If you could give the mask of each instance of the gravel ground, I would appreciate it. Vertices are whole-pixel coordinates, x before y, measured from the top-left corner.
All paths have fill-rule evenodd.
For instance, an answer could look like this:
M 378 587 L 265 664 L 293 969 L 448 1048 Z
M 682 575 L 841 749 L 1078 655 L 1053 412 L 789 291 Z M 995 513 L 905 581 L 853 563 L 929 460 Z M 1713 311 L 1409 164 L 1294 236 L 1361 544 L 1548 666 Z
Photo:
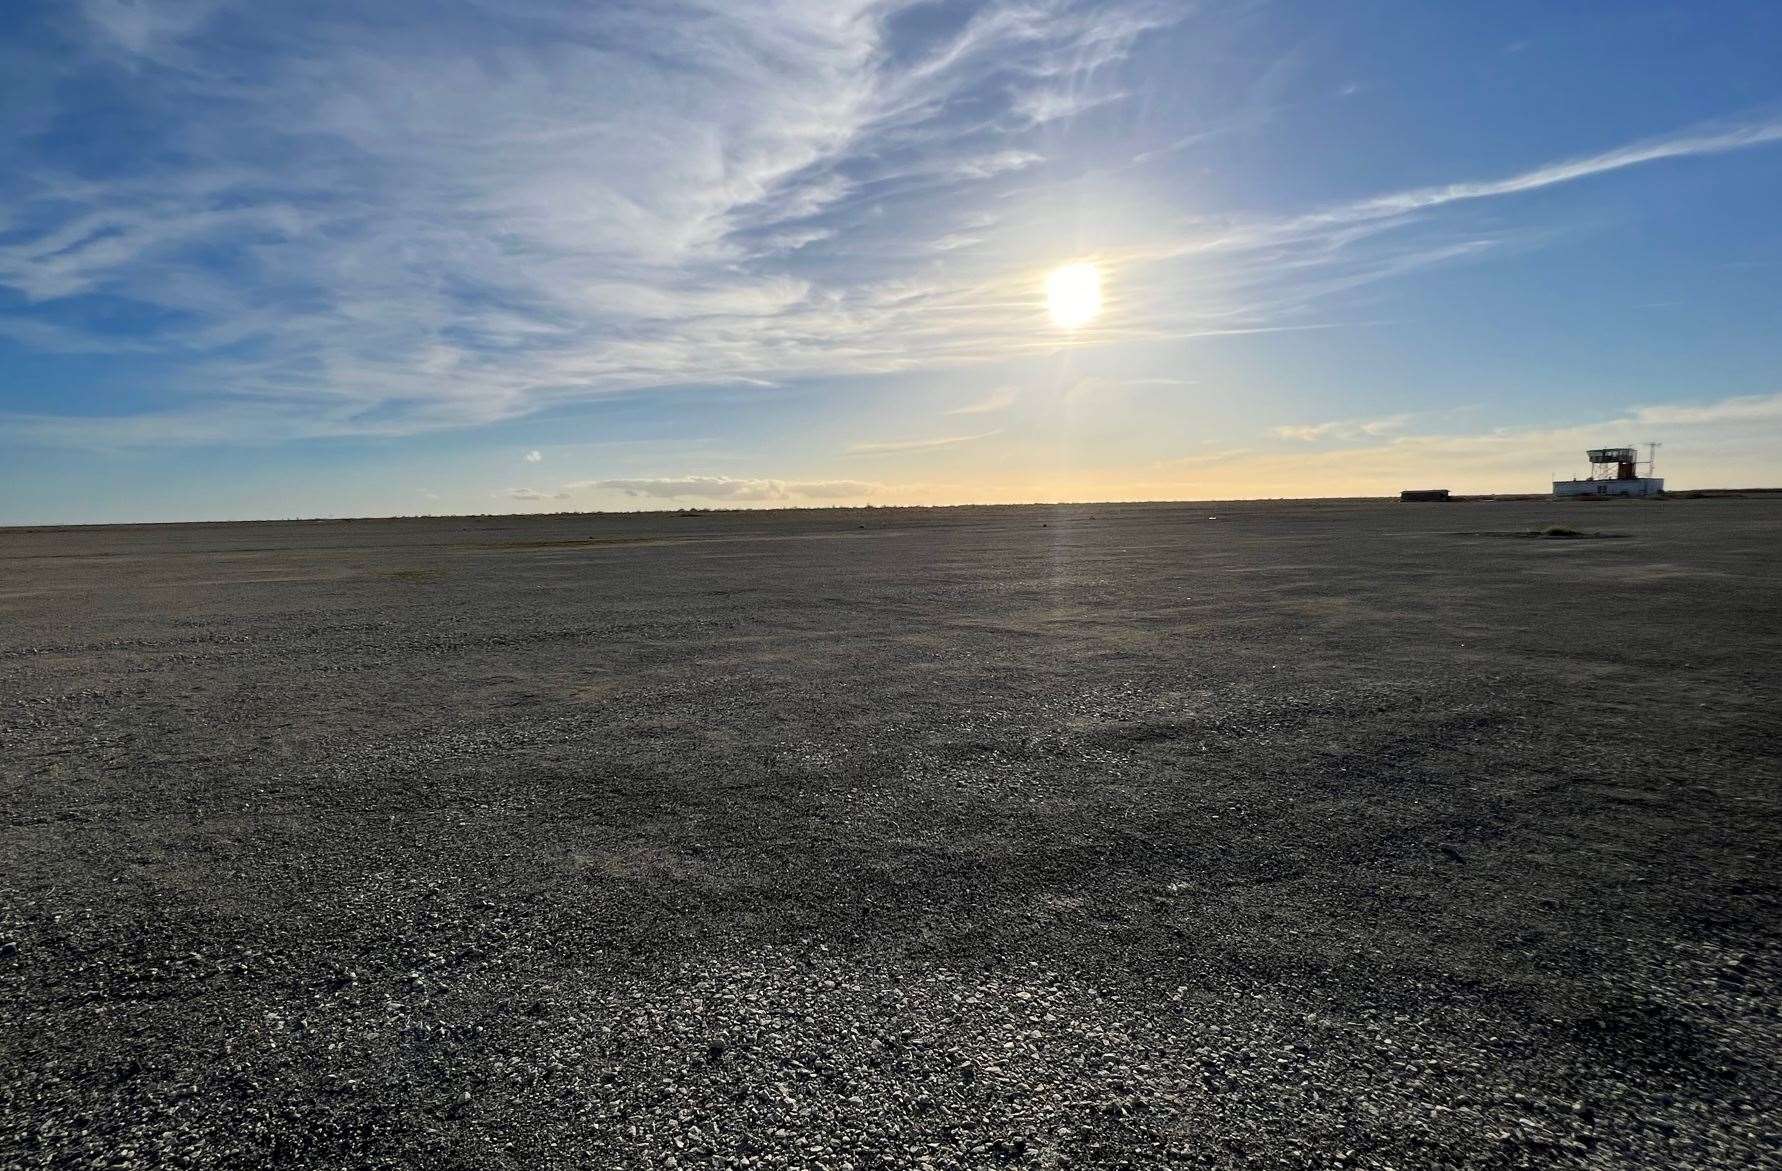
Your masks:
M 1782 499 L 1658 501 L 1332 502 L 457 519 L 0 531 L 0 1166 L 517 1168 L 1782 1167 L 1778 655 L 1782 650 Z

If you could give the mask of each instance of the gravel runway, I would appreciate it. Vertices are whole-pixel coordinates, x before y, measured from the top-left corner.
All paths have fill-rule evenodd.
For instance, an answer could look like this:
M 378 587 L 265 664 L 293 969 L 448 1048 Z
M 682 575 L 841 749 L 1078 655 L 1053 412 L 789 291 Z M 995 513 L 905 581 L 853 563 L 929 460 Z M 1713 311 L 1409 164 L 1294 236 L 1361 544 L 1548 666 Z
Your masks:
M 0 1167 L 825 1168 L 1782 1167 L 1782 705 L 1782 497 L 1646 501 L 1288 502 L 507 517 L 0 530 Z

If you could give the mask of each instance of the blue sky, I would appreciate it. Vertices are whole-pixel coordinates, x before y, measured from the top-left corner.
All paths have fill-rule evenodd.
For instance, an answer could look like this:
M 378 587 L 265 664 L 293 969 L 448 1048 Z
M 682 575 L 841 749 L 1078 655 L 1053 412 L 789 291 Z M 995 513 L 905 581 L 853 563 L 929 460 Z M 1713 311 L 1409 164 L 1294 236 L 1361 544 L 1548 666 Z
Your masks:
M 775 505 L 1385 494 L 1410 485 L 1527 492 L 1577 468 L 1586 445 L 1656 440 L 1672 486 L 1782 484 L 1782 6 L 1766 3 L 944 3 L 237 2 L 233 0 L 14 0 L 0 69 L 0 523 Z M 1066 330 L 1046 312 L 1046 276 L 1069 262 L 1097 266 L 1105 305 L 1089 324 Z

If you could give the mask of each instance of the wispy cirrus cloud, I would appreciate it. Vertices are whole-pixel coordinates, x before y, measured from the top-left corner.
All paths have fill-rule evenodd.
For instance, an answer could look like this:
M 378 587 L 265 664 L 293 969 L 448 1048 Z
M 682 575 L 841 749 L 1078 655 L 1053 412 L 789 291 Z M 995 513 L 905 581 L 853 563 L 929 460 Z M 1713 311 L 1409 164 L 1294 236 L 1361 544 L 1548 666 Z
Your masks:
M 1276 426 L 1272 433 L 1279 438 L 1310 442 L 1333 439 L 1375 438 L 1403 430 L 1415 416 L 1407 413 L 1368 420 L 1335 420 L 1312 424 Z
M 1707 128 L 1642 141 L 1591 155 L 1541 166 L 1496 180 L 1453 183 L 1419 188 L 1362 200 L 1323 214 L 1330 219 L 1355 220 L 1398 216 L 1457 202 L 1511 196 L 1663 160 L 1724 153 L 1782 142 L 1782 118 L 1717 128 Z
M 1001 431 L 988 431 L 970 434 L 907 440 L 858 443 L 846 448 L 846 455 L 874 455 L 922 451 L 955 446 L 996 436 Z
M 1755 149 L 1782 143 L 1782 118 L 1771 116 L 1740 122 L 1699 126 L 1580 157 L 1545 164 L 1498 178 L 1428 185 L 1371 196 L 1295 214 L 1268 216 L 1226 216 L 1195 223 L 1186 231 L 1109 250 L 1106 259 L 1135 271 L 1159 274 L 1141 291 L 1160 307 L 1146 314 L 1148 330 L 1178 336 L 1213 336 L 1290 329 L 1341 328 L 1359 323 L 1304 323 L 1295 319 L 1354 290 L 1438 266 L 1474 261 L 1515 248 L 1540 246 L 1550 234 L 1532 227 L 1481 227 L 1467 222 L 1445 226 L 1436 214 L 1456 205 L 1505 199 L 1659 162 Z M 1223 319 L 1152 291 L 1166 289 L 1186 261 L 1206 270 L 1204 296 L 1217 305 Z
M 671 477 L 623 478 L 577 481 L 563 485 L 562 497 L 579 492 L 605 492 L 640 498 L 723 500 L 745 502 L 808 500 L 858 500 L 885 491 L 885 485 L 859 480 L 795 480 L 698 475 Z
M 88 84 L 61 86 L 60 101 L 129 87 L 128 132 L 151 147 L 105 176 L 82 175 L 27 152 L 0 182 L 12 219 L 0 241 L 0 283 L 17 293 L 40 344 L 148 349 L 174 360 L 157 435 L 207 413 L 178 403 L 251 404 L 264 438 L 309 436 L 318 405 L 347 433 L 408 432 L 508 418 L 576 399 L 650 387 L 894 370 L 991 356 L 1034 329 L 1032 306 L 987 305 L 982 270 L 939 277 L 920 268 L 932 248 L 984 221 L 997 182 L 1044 164 L 1038 129 L 1103 91 L 1097 77 L 1147 32 L 1181 17 L 1147 2 L 991 4 L 960 24 L 898 20 L 910 4 L 872 0 L 799 2 L 746 11 L 657 0 L 601 5 L 539 0 L 520 13 L 498 6 L 261 9 L 240 0 L 149 5 L 84 0 L 57 29 L 66 74 Z M 128 333 L 115 327 L 117 303 L 138 306 Z
M 1766 395 L 1737 396 L 1703 404 L 1647 405 L 1634 408 L 1631 414 L 1631 421 L 1638 424 L 1698 425 L 1782 420 L 1782 393 Z
M 1007 386 L 992 391 L 981 399 L 949 409 L 943 413 L 951 416 L 985 414 L 1006 410 L 1018 401 L 1020 392 L 1017 387 Z
M 1160 259 L 1194 253 L 1245 252 L 1296 244 L 1320 250 L 1343 249 L 1375 237 L 1423 213 L 1453 204 L 1510 197 L 1650 163 L 1757 148 L 1782 142 L 1782 118 L 1769 118 L 1714 128 L 1698 128 L 1642 141 L 1584 157 L 1546 164 L 1497 179 L 1438 184 L 1376 195 L 1300 214 L 1269 218 L 1233 218 L 1210 231 L 1193 234 L 1135 254 L 1136 258 Z M 1446 246 L 1466 248 L 1464 240 Z M 1439 254 L 1421 260 L 1449 258 Z

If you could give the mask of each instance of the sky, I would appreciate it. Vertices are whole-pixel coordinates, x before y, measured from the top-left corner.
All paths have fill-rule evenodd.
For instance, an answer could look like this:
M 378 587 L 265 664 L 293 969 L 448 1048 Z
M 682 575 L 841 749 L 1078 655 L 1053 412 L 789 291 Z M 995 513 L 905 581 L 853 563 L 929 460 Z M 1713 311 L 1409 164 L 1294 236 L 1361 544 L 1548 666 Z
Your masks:
M 1782 4 L 1758 2 L 1069 2 L 401 0 L 12 0 L 0 49 L 0 524 L 632 509 L 1386 495 L 1408 487 L 1527 493 L 1582 471 L 1585 447 L 1654 442 L 1670 487 L 1782 486 Z M 1092 265 L 1102 300 L 1094 316 L 1052 312 L 1048 281 L 1069 265 Z

